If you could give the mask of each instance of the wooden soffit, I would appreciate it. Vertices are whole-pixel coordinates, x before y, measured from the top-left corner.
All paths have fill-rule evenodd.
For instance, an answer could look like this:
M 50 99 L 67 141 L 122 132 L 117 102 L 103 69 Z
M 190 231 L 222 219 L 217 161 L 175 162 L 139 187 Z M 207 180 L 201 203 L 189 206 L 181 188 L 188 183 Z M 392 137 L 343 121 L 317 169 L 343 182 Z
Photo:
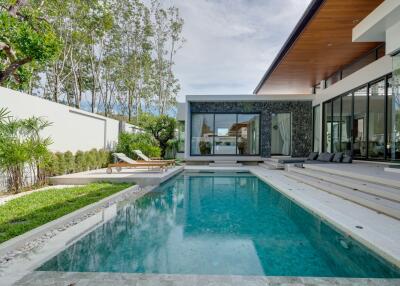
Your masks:
M 352 43 L 352 30 L 358 23 L 375 9 L 383 0 L 313 0 L 309 7 L 272 64 L 253 93 L 258 95 L 279 94 L 309 94 L 313 86 L 379 45 L 381 43 Z

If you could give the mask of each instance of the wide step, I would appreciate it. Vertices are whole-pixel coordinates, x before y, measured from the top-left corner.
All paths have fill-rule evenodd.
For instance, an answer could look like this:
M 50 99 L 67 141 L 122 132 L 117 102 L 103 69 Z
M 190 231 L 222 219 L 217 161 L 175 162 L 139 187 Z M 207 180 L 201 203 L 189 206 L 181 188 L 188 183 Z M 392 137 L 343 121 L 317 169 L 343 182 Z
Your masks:
M 357 180 L 320 171 L 293 167 L 295 166 L 290 166 L 288 171 L 300 174 L 309 176 L 325 182 L 333 183 L 337 185 L 357 191 L 363 192 L 369 194 L 383 198 L 400 202 L 400 190 L 378 184 Z
M 316 188 L 320 190 L 353 202 L 376 211 L 397 219 L 400 219 L 400 203 L 390 200 L 348 188 L 340 186 L 336 184 L 324 181 L 305 175 L 297 173 L 291 172 L 286 172 L 286 176 L 295 180 Z
M 244 165 L 241 163 L 237 163 L 237 161 L 216 161 L 213 163 L 209 163 L 209 166 L 212 167 L 241 167 Z

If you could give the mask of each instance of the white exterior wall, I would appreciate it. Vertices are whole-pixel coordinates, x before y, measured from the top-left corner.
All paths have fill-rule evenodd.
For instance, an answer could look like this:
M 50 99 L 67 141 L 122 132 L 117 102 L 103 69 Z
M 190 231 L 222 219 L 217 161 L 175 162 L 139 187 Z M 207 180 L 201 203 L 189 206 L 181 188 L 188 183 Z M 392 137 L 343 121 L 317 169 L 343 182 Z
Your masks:
M 7 108 L 12 116 L 17 118 L 42 117 L 53 124 L 43 132 L 43 136 L 47 136 L 51 137 L 53 143 L 50 147 L 50 151 L 58 151 L 63 152 L 68 151 L 75 152 L 79 150 L 86 151 L 94 148 L 99 149 L 111 149 L 118 143 L 119 127 L 119 121 L 67 106 L 6 88 L 0 87 L 0 108 Z M 134 126 L 126 123 L 124 129 L 129 132 L 134 132 Z

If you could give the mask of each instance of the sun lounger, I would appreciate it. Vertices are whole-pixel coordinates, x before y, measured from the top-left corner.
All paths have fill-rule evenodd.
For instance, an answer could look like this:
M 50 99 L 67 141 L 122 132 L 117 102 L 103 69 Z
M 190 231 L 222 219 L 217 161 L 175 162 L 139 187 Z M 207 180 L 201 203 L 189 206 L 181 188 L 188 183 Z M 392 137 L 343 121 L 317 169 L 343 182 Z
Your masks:
M 172 166 L 175 165 L 175 160 L 167 160 L 153 159 L 148 157 L 140 150 L 134 150 L 133 152 L 140 158 L 147 162 L 154 162 L 154 163 L 158 162 L 162 162 L 167 163 L 167 164 Z
M 153 170 L 155 169 L 160 171 L 164 171 L 167 169 L 168 163 L 164 162 L 154 162 L 136 161 L 130 158 L 124 154 L 122 153 L 113 153 L 114 159 L 115 157 L 116 162 L 114 163 L 109 164 L 107 169 L 107 173 L 112 173 L 112 168 L 116 168 L 117 172 L 119 172 L 124 168 L 133 168 L 142 169 Z

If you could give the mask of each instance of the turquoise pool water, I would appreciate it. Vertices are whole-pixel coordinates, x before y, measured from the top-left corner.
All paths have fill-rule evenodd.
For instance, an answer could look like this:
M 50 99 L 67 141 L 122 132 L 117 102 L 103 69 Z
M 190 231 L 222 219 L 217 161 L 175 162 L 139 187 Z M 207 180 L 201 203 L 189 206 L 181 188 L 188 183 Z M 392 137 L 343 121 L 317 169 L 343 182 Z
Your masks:
M 383 260 L 352 239 L 343 235 L 335 230 L 325 222 L 314 216 L 253 175 L 242 173 L 218 173 L 212 174 L 190 173 L 182 173 L 135 202 L 120 204 L 116 217 L 99 227 L 41 266 L 38 270 L 48 271 L 101 272 L 192 274 L 249 275 L 284 276 L 357 277 L 400 277 L 400 271 Z

